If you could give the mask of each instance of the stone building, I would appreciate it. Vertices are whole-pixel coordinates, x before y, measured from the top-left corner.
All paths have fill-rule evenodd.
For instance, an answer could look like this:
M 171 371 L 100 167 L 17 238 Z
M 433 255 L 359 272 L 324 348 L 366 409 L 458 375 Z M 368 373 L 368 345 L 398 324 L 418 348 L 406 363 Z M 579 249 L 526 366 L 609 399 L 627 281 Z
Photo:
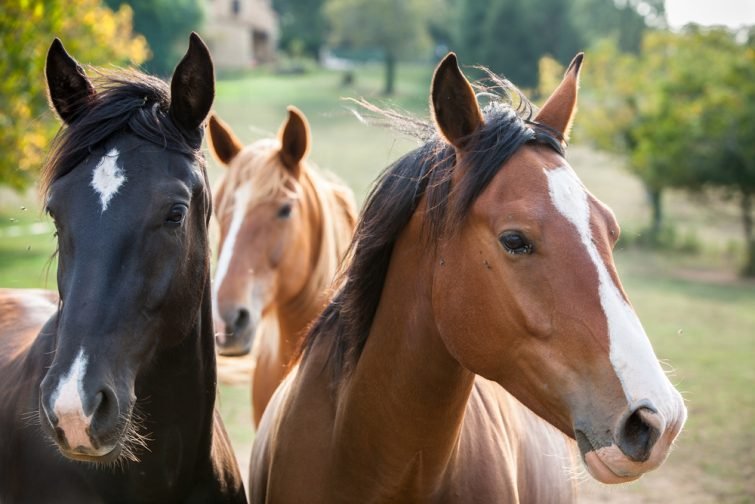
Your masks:
M 278 37 L 278 17 L 272 8 L 270 0 L 206 0 L 206 19 L 202 34 L 211 51 L 216 67 L 220 69 L 243 69 L 275 60 Z

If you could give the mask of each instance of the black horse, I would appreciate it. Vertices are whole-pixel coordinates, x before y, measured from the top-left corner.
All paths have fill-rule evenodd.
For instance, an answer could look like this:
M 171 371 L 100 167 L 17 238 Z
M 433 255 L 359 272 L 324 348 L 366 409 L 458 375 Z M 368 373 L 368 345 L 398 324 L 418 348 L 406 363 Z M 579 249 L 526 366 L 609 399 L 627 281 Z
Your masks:
M 57 310 L 36 336 L 28 329 L 37 321 L 25 318 L 15 325 L 9 317 L 49 313 L 43 309 L 25 312 L 18 304 L 0 314 L 0 503 L 91 502 L 245 502 L 244 489 L 230 444 L 215 408 L 216 372 L 211 306 L 208 234 L 211 200 L 201 146 L 204 120 L 214 99 L 213 64 L 205 44 L 193 33 L 188 50 L 176 69 L 169 87 L 158 79 L 134 71 L 98 72 L 95 86 L 57 38 L 48 51 L 46 75 L 52 105 L 64 122 L 43 172 L 42 187 L 47 212 L 53 217 L 57 230 L 59 265 L 57 274 L 60 299 Z

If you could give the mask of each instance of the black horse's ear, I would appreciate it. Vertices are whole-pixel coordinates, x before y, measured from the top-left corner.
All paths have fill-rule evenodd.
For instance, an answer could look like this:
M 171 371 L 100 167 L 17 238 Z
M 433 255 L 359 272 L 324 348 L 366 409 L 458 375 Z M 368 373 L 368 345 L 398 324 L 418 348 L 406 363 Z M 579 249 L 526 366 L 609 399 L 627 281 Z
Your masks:
M 455 54 L 451 51 L 440 63 L 436 69 L 433 78 L 431 92 L 431 107 L 436 124 L 447 141 L 458 148 L 462 148 L 467 138 L 483 124 L 483 117 L 474 92 L 470 84 L 459 68 Z
M 197 34 L 192 31 L 188 51 L 176 67 L 171 82 L 171 98 L 170 113 L 175 122 L 185 131 L 191 132 L 199 128 L 209 112 L 214 99 L 214 72 L 213 63 L 208 48 Z
M 45 71 L 50 101 L 56 112 L 65 123 L 70 124 L 90 103 L 95 95 L 95 89 L 82 68 L 66 51 L 61 41 L 56 37 L 48 50 Z
M 300 168 L 299 162 L 307 155 L 311 143 L 310 130 L 307 119 L 299 109 L 293 106 L 288 106 L 288 118 L 281 127 L 279 134 L 281 145 L 280 155 L 283 162 L 296 177 L 298 177 Z

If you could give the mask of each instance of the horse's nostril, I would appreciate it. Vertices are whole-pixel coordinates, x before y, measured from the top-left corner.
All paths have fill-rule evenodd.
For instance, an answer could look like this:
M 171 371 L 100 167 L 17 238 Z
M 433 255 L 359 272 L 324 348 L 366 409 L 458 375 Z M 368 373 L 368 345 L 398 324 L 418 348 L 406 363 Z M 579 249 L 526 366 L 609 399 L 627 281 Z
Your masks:
M 97 439 L 99 434 L 110 432 L 116 428 L 119 420 L 118 403 L 114 393 L 109 387 L 105 387 L 96 394 L 94 399 L 92 413 L 92 423 L 90 429 L 93 440 Z
M 99 409 L 102 404 L 106 401 L 105 394 L 101 391 L 97 393 L 95 397 L 93 411 L 96 413 Z
M 657 414 L 651 409 L 644 407 L 640 407 L 630 414 L 620 428 L 618 435 L 618 443 L 619 447 L 626 456 L 633 460 L 640 462 L 646 461 L 650 456 L 652 449 L 659 437 L 661 432 L 661 421 Z
M 244 308 L 240 308 L 237 312 L 235 320 L 232 326 L 234 333 L 240 333 L 244 331 L 249 325 L 250 321 L 250 314 L 248 310 Z

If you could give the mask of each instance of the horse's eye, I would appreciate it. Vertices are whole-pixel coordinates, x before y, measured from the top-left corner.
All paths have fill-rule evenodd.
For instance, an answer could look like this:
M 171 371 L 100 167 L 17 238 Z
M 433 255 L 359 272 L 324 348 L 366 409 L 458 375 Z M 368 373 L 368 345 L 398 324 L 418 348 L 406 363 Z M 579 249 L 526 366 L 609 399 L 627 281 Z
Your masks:
M 286 203 L 280 207 L 277 214 L 278 218 L 282 219 L 286 219 L 290 217 L 292 210 L 292 206 L 290 203 Z
M 533 245 L 520 231 L 506 231 L 499 237 L 499 241 L 507 252 L 516 255 L 531 254 L 533 250 Z
M 171 208 L 166 217 L 166 222 L 170 224 L 181 224 L 185 218 L 188 209 L 187 205 L 183 204 L 174 204 Z

